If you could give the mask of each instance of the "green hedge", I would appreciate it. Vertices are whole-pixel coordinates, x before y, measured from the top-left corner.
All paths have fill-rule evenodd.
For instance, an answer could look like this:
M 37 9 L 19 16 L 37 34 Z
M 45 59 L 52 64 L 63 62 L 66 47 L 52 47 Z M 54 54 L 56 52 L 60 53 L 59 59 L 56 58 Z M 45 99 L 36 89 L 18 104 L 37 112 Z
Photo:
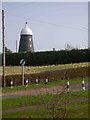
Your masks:
M 85 62 L 89 62 L 90 60 L 90 50 L 86 49 L 83 49 L 79 50 L 74 50 L 68 51 L 64 50 L 58 51 L 51 51 L 41 52 L 29 53 L 31 52 L 23 53 L 7 53 L 6 56 L 6 66 L 15 66 L 20 65 L 20 61 L 21 59 L 25 59 L 26 63 L 26 66 L 31 66 L 29 65 L 34 66 L 46 65 L 50 65 L 55 64 L 53 65 L 61 64 L 74 63 Z

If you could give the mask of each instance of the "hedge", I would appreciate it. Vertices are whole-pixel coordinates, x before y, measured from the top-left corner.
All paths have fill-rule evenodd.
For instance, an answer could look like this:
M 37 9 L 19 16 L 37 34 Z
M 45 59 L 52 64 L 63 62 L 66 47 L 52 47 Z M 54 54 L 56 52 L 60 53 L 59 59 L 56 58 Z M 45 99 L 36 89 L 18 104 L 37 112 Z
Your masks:
M 73 50 L 69 51 L 65 50 L 57 51 L 49 51 L 41 52 L 29 53 L 31 52 L 23 53 L 7 53 L 6 56 L 6 66 L 16 66 L 20 65 L 20 61 L 21 59 L 25 59 L 26 63 L 26 66 L 31 66 L 29 65 L 34 66 L 48 65 L 52 65 L 55 64 L 53 65 L 64 64 L 73 63 L 86 62 L 90 62 L 90 50 L 88 49 L 81 49 L 79 50 Z

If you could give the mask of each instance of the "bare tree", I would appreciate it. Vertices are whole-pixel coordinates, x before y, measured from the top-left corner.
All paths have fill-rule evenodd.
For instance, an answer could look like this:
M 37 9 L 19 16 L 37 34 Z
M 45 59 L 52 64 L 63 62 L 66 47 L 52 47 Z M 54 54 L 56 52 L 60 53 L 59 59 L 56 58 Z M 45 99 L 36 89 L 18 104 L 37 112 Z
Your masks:
M 53 120 L 57 118 L 62 118 L 62 119 L 66 117 L 67 113 L 67 104 L 69 101 L 69 99 L 65 99 L 65 93 L 66 95 L 65 90 L 66 89 L 62 89 L 61 93 L 58 89 L 56 94 L 55 97 L 53 97 L 51 102 L 47 107 L 50 113 L 51 117 Z

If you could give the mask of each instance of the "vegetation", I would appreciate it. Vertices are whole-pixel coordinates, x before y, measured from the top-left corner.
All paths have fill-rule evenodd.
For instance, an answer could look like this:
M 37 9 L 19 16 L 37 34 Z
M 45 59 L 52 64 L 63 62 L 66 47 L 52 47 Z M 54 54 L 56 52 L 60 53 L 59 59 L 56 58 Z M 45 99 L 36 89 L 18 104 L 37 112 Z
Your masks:
M 81 99 L 82 98 L 88 98 L 88 91 L 82 92 L 84 91 L 80 91 L 78 92 L 72 92 L 69 94 L 63 94 L 61 97 L 59 92 L 59 94 L 48 94 L 44 95 L 32 96 L 25 96 L 13 98 L 3 98 L 2 104 L 3 110 L 7 109 L 18 108 L 16 107 L 31 106 L 38 105 L 50 103 L 52 101 L 53 102 L 56 98 L 60 98 L 58 99 L 62 98 L 63 95 L 64 100 L 69 99 L 69 101 L 72 100 L 79 98 Z
M 12 53 L 12 52 L 9 48 L 5 47 L 5 53 Z
M 67 118 L 87 118 L 88 120 L 88 102 L 83 102 L 79 103 L 75 103 L 71 105 L 69 105 L 68 104 L 67 109 L 68 115 L 67 113 Z
M 56 94 L 45 94 L 43 95 L 41 94 L 37 96 L 27 96 L 7 98 L 2 98 L 2 106 L 3 110 L 7 110 L 14 109 L 21 107 L 28 107 L 28 106 L 32 107 L 32 111 L 31 109 L 27 110 L 25 110 L 21 108 L 21 111 L 19 112 L 5 114 L 4 113 L 2 117 L 5 118 L 47 118 L 86 118 L 88 117 L 88 103 L 87 99 L 88 97 L 88 93 L 90 93 L 90 91 L 85 90 L 87 91 L 72 92 L 68 94 L 67 94 L 63 91 L 59 92 L 59 90 L 58 89 Z M 27 74 L 25 75 L 25 79 L 29 78 L 29 85 L 27 88 L 22 86 L 15 86 L 11 89 L 12 88 L 8 87 L 1 88 L 3 93 L 12 92 L 16 92 L 25 90 L 27 93 L 27 90 L 32 89 L 36 89 L 40 90 L 40 88 L 49 88 L 54 86 L 63 85 L 65 88 L 67 80 L 71 81 L 70 82 L 70 86 L 72 84 L 80 84 L 81 87 L 82 76 L 84 76 L 85 82 L 86 85 L 88 82 L 88 68 L 87 70 L 88 63 L 86 62 L 87 63 L 72 64 L 66 65 L 67 69 L 63 67 L 65 66 L 64 65 L 60 65 L 54 66 L 56 65 L 49 66 L 27 67 L 25 66 L 26 71 L 27 69 Z M 19 84 L 17 85 L 21 85 L 20 82 L 21 78 L 16 74 L 16 76 L 11 75 L 13 72 L 15 75 L 15 69 L 12 69 L 12 73 L 11 71 L 10 75 L 11 76 L 7 75 L 7 80 L 10 84 L 11 79 L 12 80 L 14 81 L 14 85 Z M 38 86 L 35 85 L 35 81 L 34 81 L 37 75 L 41 75 L 38 77 L 40 78 L 40 82 Z M 49 78 L 49 83 L 46 85 L 45 83 L 45 76 L 48 76 Z M 36 73 L 34 74 L 30 74 L 30 79 L 28 75 L 32 72 L 31 71 Z M 15 66 L 17 72 L 18 67 Z M 33 68 L 37 68 L 34 72 L 34 69 Z M 84 100 L 85 98 L 85 101 L 81 101 Z M 70 69 L 67 68 L 71 67 L 70 68 Z M 16 77 L 17 75 L 18 79 Z M 79 100 L 79 102 L 76 101 Z M 62 71 L 60 70 L 63 69 Z M 32 79 L 33 77 L 33 81 Z
M 44 109 L 40 109 L 36 110 L 38 109 L 34 110 L 35 109 L 31 110 L 23 111 L 9 114 L 3 115 L 3 118 L 30 118 L 28 119 L 33 118 L 52 118 L 52 117 L 49 111 L 47 110 L 49 109 L 46 109 L 42 108 Z M 80 118 L 84 118 L 86 120 L 86 117 L 88 120 L 88 105 L 86 101 L 85 103 L 81 104 L 83 103 L 79 104 L 81 103 L 76 103 L 72 105 L 72 104 L 66 107 L 69 109 L 67 111 L 68 113 L 66 117 L 64 118 L 78 118 L 76 119 Z
M 3 93 L 12 92 L 18 91 L 16 92 L 24 90 L 26 90 L 24 91 L 32 89 L 45 88 L 49 88 L 55 86 L 61 86 L 59 85 L 63 86 L 61 85 L 66 86 L 66 84 L 67 80 L 61 80 L 59 81 L 55 80 L 57 81 L 49 82 L 46 86 L 45 82 L 40 82 L 38 86 L 37 87 L 35 83 L 29 83 L 28 87 L 25 86 L 27 85 L 23 86 L 14 86 L 11 90 L 11 87 L 3 87 L 2 90 Z M 79 84 L 80 84 L 81 87 L 82 78 L 75 78 L 73 79 L 69 79 L 70 83 L 70 85 Z M 88 79 L 90 78 L 84 78 L 85 82 L 86 85 L 88 83 Z
M 20 65 L 20 61 L 21 59 L 25 59 L 26 63 L 26 66 L 36 66 L 47 65 L 51 65 L 55 64 L 53 65 L 63 64 L 74 63 L 85 62 L 89 62 L 90 60 L 89 53 L 90 55 L 89 49 L 84 49 L 76 50 L 72 49 L 74 50 L 66 51 L 68 50 L 54 51 L 39 52 L 31 53 L 30 52 L 24 53 L 7 53 L 6 56 L 6 65 L 9 66 L 16 66 Z
M 87 100 L 83 102 L 81 100 L 85 98 L 88 98 L 88 92 L 90 93 L 90 91 L 79 91 L 80 92 L 75 92 L 67 94 L 51 94 L 36 96 L 27 96 L 15 98 L 3 98 L 3 102 L 2 107 L 3 105 L 3 110 L 8 109 L 12 109 L 24 106 L 38 106 L 34 108 L 31 109 L 33 110 L 26 110 L 19 112 L 14 113 L 10 113 L 3 115 L 3 118 L 28 118 L 26 117 L 31 118 L 61 118 L 61 115 L 62 117 L 64 111 L 65 113 L 66 111 L 66 115 L 64 114 L 64 118 L 87 118 L 88 116 L 88 102 Z M 79 102 L 75 101 L 78 99 L 81 101 Z M 43 106 L 43 104 L 45 104 L 48 106 Z M 63 112 L 62 111 L 61 110 L 62 107 L 63 109 Z M 66 105 L 63 104 L 66 103 Z M 72 101 L 74 102 L 71 102 Z

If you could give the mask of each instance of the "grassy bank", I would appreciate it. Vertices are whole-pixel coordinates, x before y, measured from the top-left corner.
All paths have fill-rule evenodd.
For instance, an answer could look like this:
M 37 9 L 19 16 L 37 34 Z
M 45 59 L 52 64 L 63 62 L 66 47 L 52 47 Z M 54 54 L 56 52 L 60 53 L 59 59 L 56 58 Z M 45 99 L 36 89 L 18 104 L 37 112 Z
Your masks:
M 18 112 L 11 114 L 7 114 L 2 117 L 5 118 L 30 118 L 28 119 L 33 118 L 52 118 L 52 114 L 50 113 L 48 109 L 39 109 L 41 110 L 37 109 L 39 110 L 29 110 L 22 112 Z M 88 105 L 85 101 L 82 105 L 82 103 L 79 103 L 67 106 L 68 107 L 67 112 L 67 114 L 65 118 L 88 118 Z M 60 115 L 59 117 L 61 117 Z
M 73 100 L 79 98 L 87 98 L 88 96 L 88 91 L 83 91 L 85 92 L 81 91 L 78 91 L 80 92 L 75 92 L 68 94 L 66 94 L 66 93 L 61 96 L 60 95 L 58 94 L 54 95 L 56 94 L 39 95 L 37 96 L 25 96 L 13 98 L 3 98 L 2 104 L 3 110 L 7 109 L 18 108 L 16 107 L 30 106 L 37 105 L 46 104 L 54 100 L 55 98 L 60 99 L 61 99 L 61 97 L 65 100 L 68 99 L 66 100 L 70 99 L 68 100 Z
M 28 87 L 24 86 L 15 86 L 11 89 L 10 87 L 6 87 L 2 88 L 2 92 L 4 93 L 8 92 L 12 92 L 19 91 L 32 89 L 45 88 L 56 86 L 60 86 L 61 85 L 66 86 L 67 82 L 67 80 L 58 80 L 60 81 L 57 80 L 55 81 L 50 82 L 46 85 L 44 82 L 40 82 L 38 86 L 37 87 L 35 83 L 29 83 Z M 70 83 L 70 85 L 79 84 L 80 84 L 81 87 L 82 78 L 76 78 L 74 79 L 69 79 Z M 90 78 L 85 78 L 84 81 L 85 79 L 85 84 L 87 84 L 88 83 L 88 79 Z
M 33 106 L 37 105 L 37 104 L 41 106 L 42 104 L 50 102 L 53 106 L 52 102 L 58 100 L 56 98 L 61 101 L 61 98 L 64 98 L 62 103 L 65 103 L 63 102 L 68 100 L 71 101 L 73 100 L 87 98 L 88 96 L 88 91 L 78 91 L 80 92 L 75 92 L 68 94 L 64 94 L 63 96 L 55 95 L 50 94 L 41 96 L 31 96 L 33 97 L 28 96 L 24 97 L 16 98 L 3 99 L 3 109 L 9 109 L 13 108 L 13 109 L 18 107 L 25 106 Z M 46 107 L 38 108 L 37 106 L 37 109 L 26 110 L 19 112 L 14 113 L 10 113 L 3 115 L 3 118 L 50 118 L 52 117 L 52 113 L 49 108 L 44 108 Z M 88 101 L 84 102 L 79 102 L 79 103 L 74 101 L 73 104 L 67 104 L 66 107 L 67 115 L 66 113 L 66 118 L 87 118 L 88 116 Z M 58 111 L 58 114 L 59 116 L 57 117 L 62 117 L 60 116 L 61 111 Z M 57 111 L 55 108 L 56 112 L 57 112 Z M 56 114 L 57 114 L 57 113 L 54 113 Z M 90 91 L 89 92 L 90 94 Z

